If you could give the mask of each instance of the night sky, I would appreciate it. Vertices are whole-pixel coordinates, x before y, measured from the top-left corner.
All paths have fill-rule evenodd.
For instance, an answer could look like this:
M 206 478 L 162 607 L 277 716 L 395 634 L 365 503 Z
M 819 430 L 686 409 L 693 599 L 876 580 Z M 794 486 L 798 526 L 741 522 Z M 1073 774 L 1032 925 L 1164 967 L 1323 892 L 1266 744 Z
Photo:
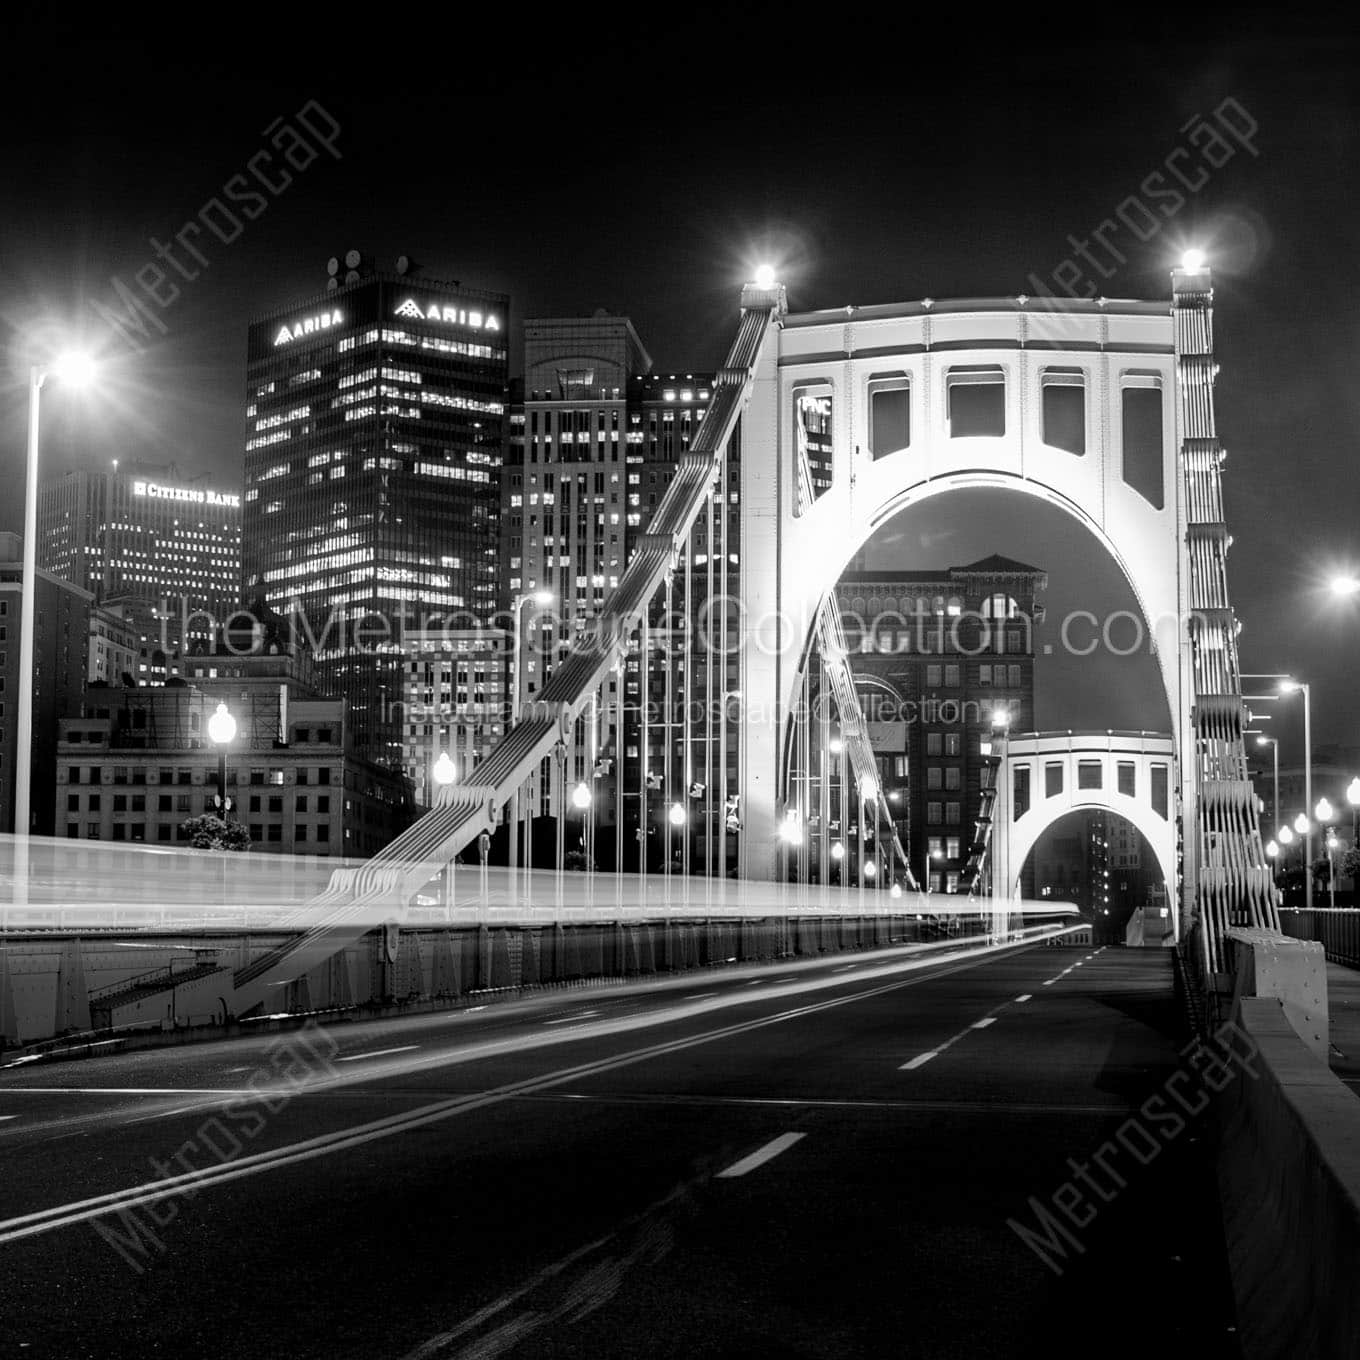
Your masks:
M 933 22 L 914 9 L 821 11 L 804 23 L 794 8 L 748 10 L 739 22 L 695 8 L 514 7 L 427 21 L 419 11 L 320 14 L 303 22 L 243 9 L 178 14 L 148 33 L 6 18 L 8 66 L 1 102 L 0 304 L 8 381 L 0 398 L 0 454 L 8 487 L 0 528 L 20 527 L 26 364 L 68 330 L 109 354 L 105 391 L 82 398 L 52 392 L 44 411 L 45 470 L 140 456 L 238 483 L 244 437 L 244 342 L 250 318 L 324 289 L 326 257 L 355 247 L 387 269 L 404 252 L 432 275 L 511 293 L 514 332 L 524 316 L 626 311 L 664 372 L 714 367 L 731 339 L 740 283 L 763 258 L 778 264 L 794 310 L 931 297 L 1060 292 L 1059 277 L 1113 297 L 1167 297 L 1169 268 L 1188 244 L 1204 248 L 1213 266 L 1233 590 L 1246 670 L 1296 672 L 1313 681 L 1315 738 L 1360 746 L 1360 605 L 1337 606 L 1318 587 L 1335 567 L 1360 568 L 1360 487 L 1356 462 L 1360 297 L 1353 198 L 1360 161 L 1360 50 L 1345 34 L 1297 20 L 1124 11 L 1110 32 L 1045 8 L 1011 24 L 960 6 Z M 315 102 L 340 124 L 333 155 L 323 150 L 230 242 L 200 240 L 207 263 L 159 315 L 167 331 L 134 355 L 90 309 L 156 257 L 149 238 L 167 241 L 268 144 L 263 130 Z M 901 533 L 902 566 L 949 566 L 996 549 L 1050 570 L 1050 606 L 1121 607 L 1129 598 L 1079 532 L 1037 514 L 943 499 Z M 1040 679 L 1043 726 L 1165 726 L 1150 661 L 1102 680 L 1056 669 Z M 1211 155 L 1193 143 L 1218 108 L 1249 132 Z M 1199 185 L 1169 198 L 1168 159 L 1188 150 Z M 1302 754 L 1297 721 L 1280 713 L 1285 760 Z M 1091 239 L 1104 221 L 1118 260 Z M 1123 203 L 1147 240 L 1117 218 Z M 1084 263 L 1072 235 L 1101 263 Z

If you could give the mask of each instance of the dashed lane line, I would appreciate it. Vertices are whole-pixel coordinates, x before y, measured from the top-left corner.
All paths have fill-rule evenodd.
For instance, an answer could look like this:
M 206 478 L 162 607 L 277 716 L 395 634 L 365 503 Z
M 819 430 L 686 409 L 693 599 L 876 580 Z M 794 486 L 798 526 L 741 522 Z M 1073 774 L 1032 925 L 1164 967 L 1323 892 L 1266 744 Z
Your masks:
M 804 1132 L 789 1132 L 780 1135 L 752 1153 L 717 1174 L 718 1179 L 741 1177 L 755 1170 L 787 1150 L 806 1136 Z
M 334 1061 L 341 1062 L 354 1062 L 418 1049 L 421 1045 L 407 1045 L 339 1057 Z

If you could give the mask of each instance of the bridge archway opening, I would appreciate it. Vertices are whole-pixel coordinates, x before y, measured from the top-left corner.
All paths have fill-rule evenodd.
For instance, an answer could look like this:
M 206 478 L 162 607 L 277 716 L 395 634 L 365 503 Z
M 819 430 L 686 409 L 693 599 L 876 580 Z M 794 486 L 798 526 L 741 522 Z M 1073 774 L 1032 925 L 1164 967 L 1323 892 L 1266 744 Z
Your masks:
M 1096 944 L 1123 944 L 1130 919 L 1136 910 L 1170 908 L 1166 872 L 1156 848 L 1129 818 L 1107 808 L 1076 808 L 1055 819 L 1037 837 L 1020 870 L 1021 894 L 1040 902 L 1072 902 L 1091 924 Z

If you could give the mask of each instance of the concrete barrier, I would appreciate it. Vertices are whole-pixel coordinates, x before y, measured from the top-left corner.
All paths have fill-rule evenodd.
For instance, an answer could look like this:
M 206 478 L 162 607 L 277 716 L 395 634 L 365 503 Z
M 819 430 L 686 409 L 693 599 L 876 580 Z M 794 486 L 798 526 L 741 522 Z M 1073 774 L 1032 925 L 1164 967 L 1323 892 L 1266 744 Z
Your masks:
M 1228 1253 L 1237 1306 L 1239 1337 L 1244 1360 L 1353 1360 L 1360 1355 L 1360 1101 L 1303 1042 L 1279 997 L 1238 996 L 1233 1018 L 1254 1047 L 1251 1076 L 1228 1083 L 1219 1096 L 1220 1136 L 1219 1180 Z
M 1324 1066 L 1328 1060 L 1329 1032 L 1325 956 L 1322 944 L 1282 936 L 1271 931 L 1235 928 L 1228 931 L 1226 943 L 1230 973 L 1234 982 L 1230 1014 L 1243 997 L 1272 997 L 1281 1001 L 1285 1016 L 1305 1044 Z

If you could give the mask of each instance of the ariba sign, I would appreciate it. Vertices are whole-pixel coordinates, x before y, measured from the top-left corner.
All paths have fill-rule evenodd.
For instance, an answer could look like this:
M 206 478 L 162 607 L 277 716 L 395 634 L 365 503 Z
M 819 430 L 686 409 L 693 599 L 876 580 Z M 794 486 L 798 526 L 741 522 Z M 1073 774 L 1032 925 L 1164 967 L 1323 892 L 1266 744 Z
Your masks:
M 343 325 L 343 313 L 338 309 L 334 309 L 300 319 L 291 325 L 283 325 L 274 338 L 274 346 L 278 347 L 300 338 Z
M 193 488 L 166 486 L 151 482 L 138 480 L 133 483 L 133 496 L 164 500 L 236 508 L 240 506 L 240 495 Z
M 394 309 L 394 316 L 418 320 L 431 321 L 489 331 L 500 331 L 499 319 L 493 314 L 485 313 L 478 310 L 461 308 L 453 305 L 431 302 L 423 304 L 409 296 Z

